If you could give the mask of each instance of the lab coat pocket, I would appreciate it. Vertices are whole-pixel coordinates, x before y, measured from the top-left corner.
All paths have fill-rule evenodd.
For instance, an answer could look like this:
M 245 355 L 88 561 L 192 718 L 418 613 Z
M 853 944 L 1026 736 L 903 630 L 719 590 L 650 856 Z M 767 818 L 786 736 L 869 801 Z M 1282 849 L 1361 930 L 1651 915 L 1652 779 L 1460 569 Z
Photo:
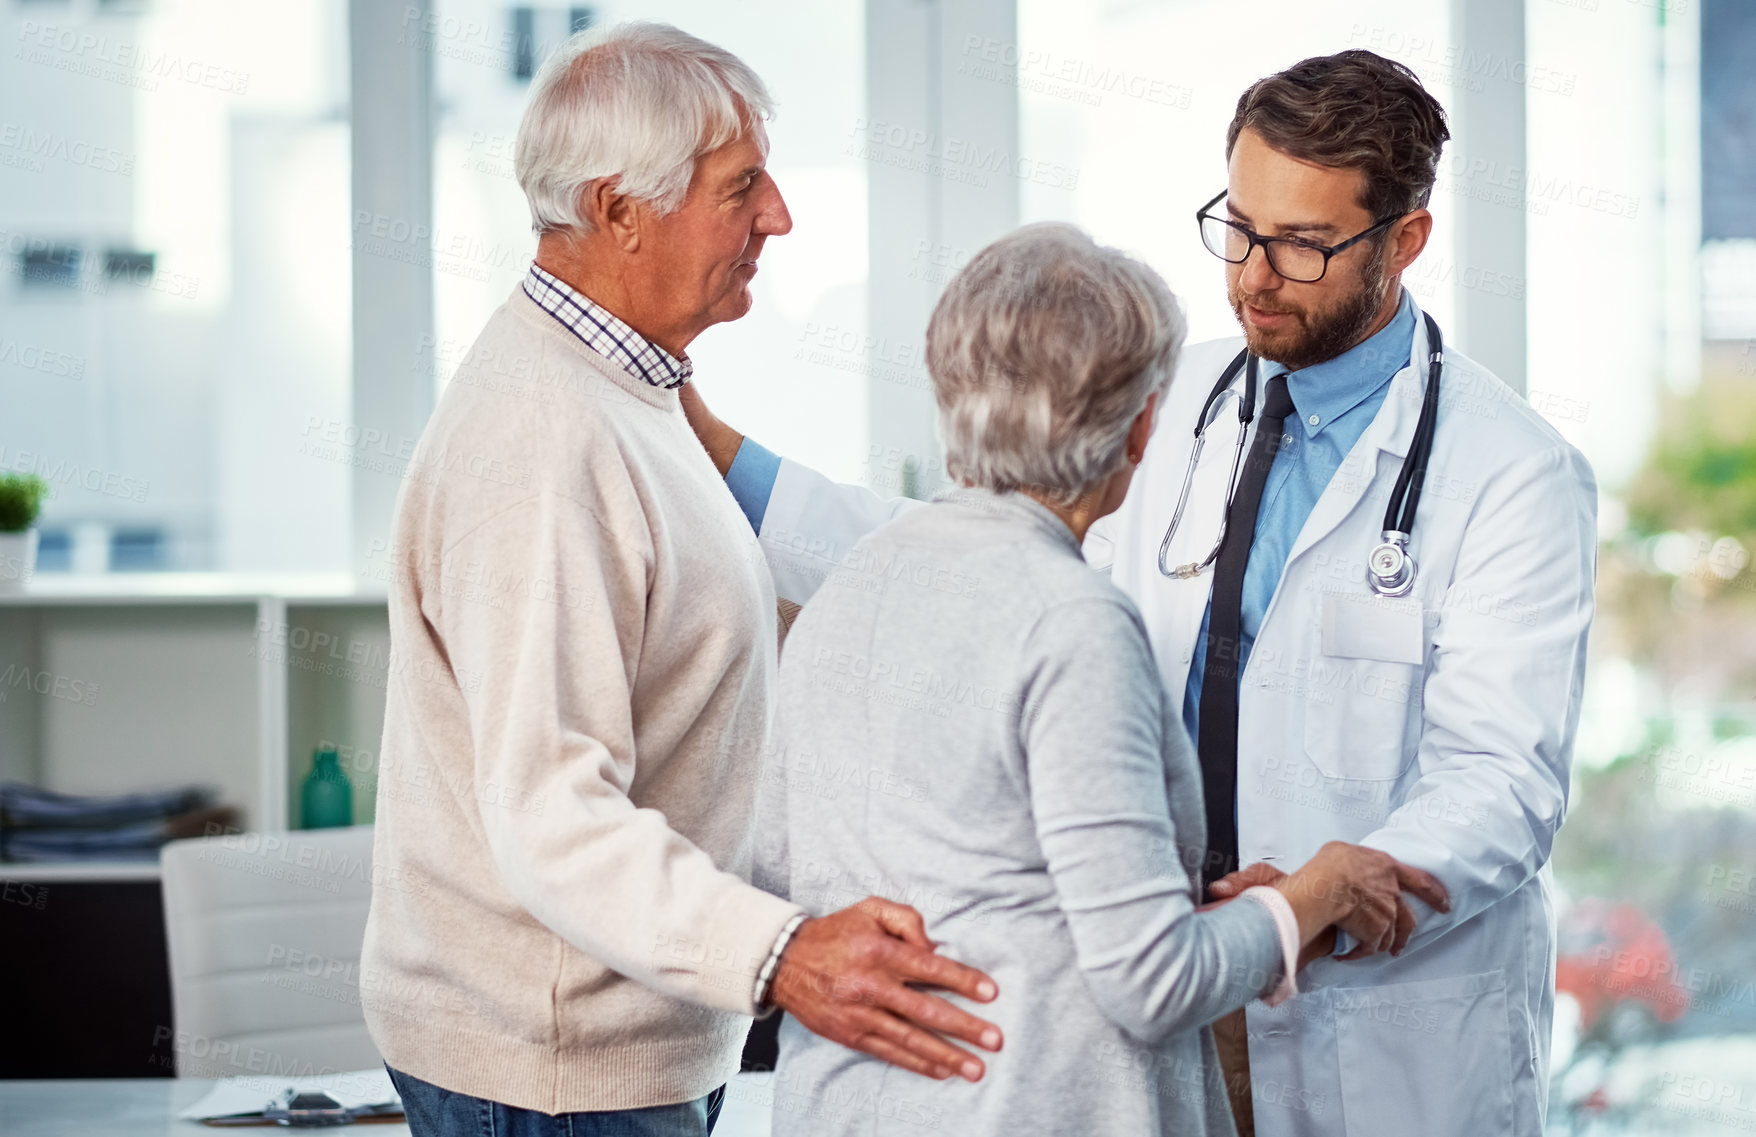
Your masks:
M 1414 756 L 1413 731 L 1419 717 L 1420 687 L 1426 643 L 1422 610 L 1418 600 L 1388 601 L 1368 595 L 1326 592 L 1321 606 L 1320 651 L 1311 668 L 1304 734 L 1308 758 L 1325 777 L 1339 781 L 1383 781 L 1398 778 Z
M 1420 665 L 1424 660 L 1425 639 L 1422 607 L 1418 600 L 1384 598 L 1368 593 L 1331 591 L 1324 594 L 1321 610 L 1321 644 L 1324 655 Z
M 1333 989 L 1337 1062 L 1347 1137 L 1468 1137 L 1513 1133 L 1513 1044 L 1504 971 L 1495 971 L 1443 979 L 1375 987 Z

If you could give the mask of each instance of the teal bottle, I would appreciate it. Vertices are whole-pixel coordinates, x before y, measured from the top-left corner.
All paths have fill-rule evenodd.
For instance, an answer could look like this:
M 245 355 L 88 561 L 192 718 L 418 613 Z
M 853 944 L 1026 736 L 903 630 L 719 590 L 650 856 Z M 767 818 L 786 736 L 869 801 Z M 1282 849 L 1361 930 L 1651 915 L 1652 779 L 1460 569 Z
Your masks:
M 303 828 L 312 829 L 348 826 L 352 824 L 352 786 L 339 765 L 338 751 L 333 747 L 320 747 L 314 753 L 313 769 L 303 784 L 301 798 Z

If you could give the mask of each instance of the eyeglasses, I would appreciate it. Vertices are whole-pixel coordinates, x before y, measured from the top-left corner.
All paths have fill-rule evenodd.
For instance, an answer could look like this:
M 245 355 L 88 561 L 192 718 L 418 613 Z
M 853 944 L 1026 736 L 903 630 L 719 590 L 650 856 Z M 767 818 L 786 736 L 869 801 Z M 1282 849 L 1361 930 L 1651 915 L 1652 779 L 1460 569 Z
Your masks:
M 1304 283 L 1318 282 L 1325 275 L 1331 258 L 1399 220 L 1401 215 L 1385 218 L 1360 233 L 1333 246 L 1322 246 L 1296 238 L 1261 236 L 1243 225 L 1208 212 L 1228 195 L 1223 191 L 1198 210 L 1196 215 L 1203 243 L 1210 252 L 1231 264 L 1244 264 L 1254 247 L 1261 246 L 1269 266 L 1276 274 L 1290 281 Z

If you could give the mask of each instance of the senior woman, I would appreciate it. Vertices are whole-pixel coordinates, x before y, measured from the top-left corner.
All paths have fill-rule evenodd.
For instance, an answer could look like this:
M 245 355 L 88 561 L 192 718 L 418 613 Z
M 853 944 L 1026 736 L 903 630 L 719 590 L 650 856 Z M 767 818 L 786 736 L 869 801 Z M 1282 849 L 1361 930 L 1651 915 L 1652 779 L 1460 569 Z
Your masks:
M 819 913 L 872 893 L 915 905 L 942 952 L 987 971 L 1002 993 L 982 1011 L 1004 1030 L 1006 1047 L 977 1086 L 914 1077 L 784 1024 L 775 1090 L 775 1134 L 914 1133 L 922 1126 L 959 1134 L 1230 1134 L 1232 1121 L 1208 1023 L 1255 997 L 1285 998 L 1301 951 L 1334 923 L 1378 947 L 1389 946 L 1398 887 L 1392 860 L 1374 851 L 1332 843 L 1297 873 L 1201 912 L 1190 873 L 1205 846 L 1201 785 L 1192 747 L 1159 679 L 1135 605 L 1080 558 L 1086 528 L 1119 505 L 1149 437 L 1156 399 L 1172 372 L 1184 327 L 1173 297 L 1151 269 L 1063 224 L 1026 226 L 985 249 L 951 282 L 928 327 L 928 356 L 949 470 L 964 484 L 868 535 L 799 615 L 781 659 L 776 727 L 758 795 L 756 883 Z

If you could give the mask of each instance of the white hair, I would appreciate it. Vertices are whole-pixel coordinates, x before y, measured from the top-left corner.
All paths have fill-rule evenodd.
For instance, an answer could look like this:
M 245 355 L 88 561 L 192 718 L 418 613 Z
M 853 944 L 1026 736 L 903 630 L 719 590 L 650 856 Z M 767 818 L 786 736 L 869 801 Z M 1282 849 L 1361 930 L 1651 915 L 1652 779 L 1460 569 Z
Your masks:
M 621 193 L 648 204 L 661 215 L 674 211 L 684 200 L 698 156 L 730 142 L 774 112 L 771 99 L 761 79 L 735 55 L 666 24 L 641 21 L 577 33 L 561 44 L 545 61 L 535 77 L 516 140 L 514 168 L 528 202 L 534 231 L 590 230 L 578 207 L 582 193 L 597 180 L 614 179 Z
M 935 308 L 927 333 L 927 353 L 949 473 L 967 483 L 999 491 L 1036 489 L 1065 505 L 1094 489 L 1124 464 L 1126 435 L 1150 396 L 1168 383 L 1187 328 L 1175 298 L 1155 270 L 1117 250 L 1098 245 L 1077 226 L 1042 222 L 1021 228 L 983 248 L 953 279 Z

